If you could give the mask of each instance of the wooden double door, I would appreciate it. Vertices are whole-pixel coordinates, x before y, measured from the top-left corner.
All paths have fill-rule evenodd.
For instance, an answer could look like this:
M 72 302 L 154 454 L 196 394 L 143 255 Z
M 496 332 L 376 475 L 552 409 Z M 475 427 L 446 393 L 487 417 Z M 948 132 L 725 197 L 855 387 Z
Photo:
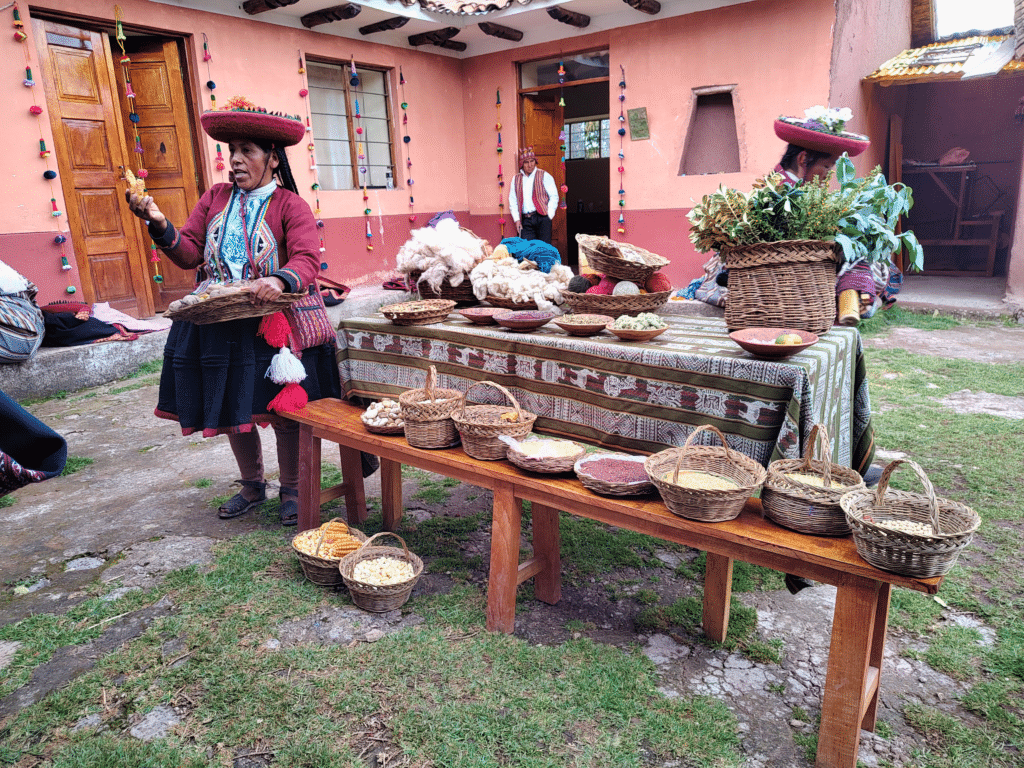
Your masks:
M 197 202 L 201 185 L 197 170 L 194 123 L 178 40 L 132 35 L 125 40 L 138 124 L 132 122 L 130 102 L 127 98 L 120 50 L 112 52 L 116 42 L 106 33 L 37 18 L 33 22 L 53 139 L 52 155 L 56 160 L 84 302 L 108 302 L 111 307 L 136 317 L 150 317 L 193 288 L 193 274 L 179 269 L 161 254 L 159 263 L 151 262 L 151 241 L 142 222 L 129 211 L 125 199 L 124 169 L 148 169 L 147 189 L 171 222 L 183 223 Z M 136 129 L 142 153 L 136 152 Z M 158 269 L 163 281 L 153 280 Z

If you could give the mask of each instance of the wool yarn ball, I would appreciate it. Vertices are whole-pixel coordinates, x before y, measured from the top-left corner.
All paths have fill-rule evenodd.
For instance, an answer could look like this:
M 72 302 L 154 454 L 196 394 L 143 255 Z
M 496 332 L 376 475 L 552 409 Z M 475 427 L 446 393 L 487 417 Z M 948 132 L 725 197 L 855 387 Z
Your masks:
M 618 282 L 618 280 L 608 275 L 603 275 L 599 283 L 586 291 L 587 293 L 601 295 L 612 295 L 615 286 Z
M 654 273 L 646 280 L 645 287 L 648 292 L 653 293 L 668 291 L 672 290 L 672 284 L 668 277 L 659 271 Z
M 586 277 L 581 275 L 576 275 L 568 282 L 568 291 L 575 293 L 585 293 L 592 285 L 591 281 Z
M 641 289 L 637 284 L 627 281 L 619 281 L 614 287 L 612 291 L 612 295 L 620 296 L 631 295 L 638 295 Z

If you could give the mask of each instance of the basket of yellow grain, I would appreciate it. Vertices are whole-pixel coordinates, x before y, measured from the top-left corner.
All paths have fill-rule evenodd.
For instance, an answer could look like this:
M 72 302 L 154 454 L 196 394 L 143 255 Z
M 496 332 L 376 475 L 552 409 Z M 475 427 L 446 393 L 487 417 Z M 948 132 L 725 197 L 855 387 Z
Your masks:
M 423 561 L 408 549 L 405 541 L 396 534 L 385 531 L 370 537 L 355 551 L 342 558 L 338 570 L 355 604 L 364 610 L 381 613 L 397 609 L 406 603 L 423 570 Z M 383 536 L 392 536 L 401 544 L 401 548 L 374 544 L 375 540 Z
M 850 533 L 850 527 L 840 503 L 843 494 L 866 487 L 860 475 L 853 469 L 831 462 L 829 437 L 824 425 L 815 425 L 809 435 L 803 459 L 782 459 L 770 463 L 761 497 L 765 516 L 782 526 L 802 533 L 830 536 L 844 536 Z M 820 459 L 813 459 L 815 447 L 820 447 Z
M 499 436 L 499 440 L 508 444 L 507 457 L 510 462 L 521 469 L 539 473 L 554 474 L 573 471 L 576 462 L 586 454 L 586 446 L 570 440 L 549 438 L 537 438 L 520 441 L 504 436 Z
M 719 522 L 733 519 L 738 516 L 748 498 L 761 488 L 765 480 L 765 470 L 759 463 L 739 452 L 729 448 L 725 436 L 712 425 L 703 425 L 692 431 L 683 447 L 667 449 L 646 458 L 645 467 L 651 481 L 659 492 L 669 511 L 684 518 L 705 522 Z M 711 431 L 720 439 L 722 446 L 695 445 L 695 439 L 702 431 Z
M 321 586 L 340 586 L 343 581 L 338 571 L 339 563 L 345 555 L 358 549 L 367 538 L 362 532 L 350 527 L 340 518 L 334 518 L 319 527 L 300 532 L 292 540 L 292 546 L 299 560 L 305 576 L 312 582 Z
M 920 466 L 912 461 L 898 458 L 885 467 L 876 488 L 850 491 L 841 497 L 840 503 L 851 529 L 858 553 L 866 561 L 875 567 L 905 576 L 927 578 L 945 575 L 953 567 L 960 553 L 971 541 L 980 524 L 980 516 L 968 506 L 936 495 L 932 484 Z M 888 489 L 891 473 L 904 462 L 914 470 L 923 486 L 924 493 Z

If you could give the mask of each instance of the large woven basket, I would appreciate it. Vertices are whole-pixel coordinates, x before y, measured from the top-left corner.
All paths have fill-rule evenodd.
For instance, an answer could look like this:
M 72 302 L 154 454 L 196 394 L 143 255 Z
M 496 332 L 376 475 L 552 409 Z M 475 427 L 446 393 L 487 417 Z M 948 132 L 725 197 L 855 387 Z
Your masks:
M 462 405 L 462 395 L 459 390 L 436 388 L 436 366 L 430 366 L 427 373 L 424 387 L 420 389 L 411 389 L 399 395 L 407 442 L 414 447 L 428 449 L 447 448 L 458 444 L 460 438 L 454 422 L 451 417 L 453 412 Z
M 666 506 L 672 513 L 685 518 L 705 522 L 719 522 L 733 519 L 738 516 L 747 500 L 763 485 L 766 475 L 765 469 L 757 462 L 743 454 L 729 448 L 725 436 L 712 425 L 703 425 L 692 431 L 683 447 L 671 448 L 649 456 L 645 462 L 647 473 L 661 495 Z M 672 472 L 673 480 L 677 480 L 679 471 L 693 471 L 715 475 L 735 482 L 737 487 L 726 490 L 689 488 L 661 478 L 668 472 Z M 694 438 L 704 430 L 715 432 L 723 446 L 708 446 L 694 445 Z
M 755 327 L 783 327 L 821 334 L 833 326 L 836 315 L 835 293 L 837 246 L 833 241 L 804 241 L 764 243 L 725 249 L 721 253 L 723 264 L 729 271 L 725 318 L 729 331 Z
M 761 496 L 764 513 L 770 519 L 783 526 L 803 533 L 828 536 L 846 536 L 851 530 L 839 502 L 845 493 L 866 488 L 860 475 L 855 470 L 832 463 L 829 437 L 823 425 L 815 425 L 808 438 L 803 458 L 778 460 L 770 463 L 767 470 L 767 477 Z M 816 476 L 823 481 L 823 488 L 790 477 L 796 473 Z M 815 445 L 821 445 L 820 460 L 813 459 Z M 841 487 L 831 488 L 831 481 L 839 482 Z
M 535 301 L 518 302 L 511 299 L 491 295 L 487 295 L 486 301 L 493 306 L 513 310 L 537 310 L 538 306 Z
M 446 299 L 455 301 L 458 306 L 466 306 L 480 303 L 474 293 L 472 284 L 467 273 L 458 286 L 452 286 L 447 276 L 436 290 L 426 281 L 421 279 L 422 272 L 413 272 L 408 275 L 410 280 L 415 286 L 417 291 L 422 299 Z
M 464 451 L 470 456 L 482 460 L 498 460 L 505 459 L 507 455 L 507 445 L 497 438 L 501 434 L 520 440 L 530 433 L 536 420 L 536 415 L 522 410 L 517 400 L 507 389 L 496 383 L 488 381 L 481 381 L 475 383 L 463 393 L 459 409 L 451 415 L 461 437 Z M 504 394 L 511 403 L 513 410 L 508 406 L 500 405 L 477 405 L 467 406 L 468 393 L 474 388 L 481 385 L 487 385 L 495 388 Z M 515 415 L 514 421 L 503 417 L 510 413 Z
M 619 497 L 644 495 L 654 493 L 656 489 L 644 472 L 644 479 L 633 482 L 619 481 L 598 477 L 590 465 L 603 459 L 609 459 L 619 462 L 626 462 L 643 465 L 647 457 L 616 453 L 594 453 L 577 461 L 574 467 L 575 472 L 582 485 L 589 490 L 600 495 Z
M 383 306 L 380 311 L 386 317 L 394 324 L 406 326 L 431 324 L 443 322 L 454 308 L 456 302 L 446 299 L 425 300 L 399 303 Z
M 642 312 L 656 312 L 667 303 L 671 291 L 631 295 L 608 295 L 571 292 L 563 289 L 562 295 L 567 305 L 572 308 L 573 313 L 580 314 L 602 314 L 617 317 L 624 315 L 636 316 Z
M 362 609 L 373 612 L 385 612 L 398 609 L 409 599 L 411 592 L 423 572 L 423 561 L 409 550 L 404 540 L 396 534 L 385 531 L 368 538 L 358 550 L 344 557 L 336 567 L 355 604 Z M 353 574 L 355 566 L 362 561 L 380 557 L 390 557 L 410 563 L 414 569 L 412 578 L 397 584 L 379 585 L 370 584 L 357 580 Z M 374 540 L 382 536 L 392 536 L 401 543 L 401 549 L 373 544 Z
M 851 491 L 840 498 L 840 505 L 846 514 L 858 552 L 864 560 L 878 568 L 905 576 L 924 578 L 945 575 L 954 565 L 960 553 L 971 541 L 980 524 L 980 517 L 973 509 L 957 502 L 936 496 L 931 482 L 918 464 L 910 460 L 896 459 L 885 468 L 876 488 Z M 925 494 L 888 489 L 890 475 L 902 463 L 909 464 L 923 484 Z M 908 521 L 931 525 L 931 533 L 926 535 L 894 530 L 881 524 L 894 521 Z
M 276 299 L 261 305 L 256 305 L 251 302 L 251 295 L 248 291 L 239 293 L 212 297 L 195 304 L 187 305 L 173 311 L 165 311 L 165 316 L 173 320 L 190 322 L 196 324 L 209 324 L 244 318 L 258 317 L 275 313 L 284 309 L 305 297 L 306 293 L 282 294 Z
M 296 544 L 298 538 L 305 535 L 319 536 L 316 552 L 319 552 L 321 547 L 329 535 L 330 527 L 341 519 L 335 518 L 330 521 L 311 531 L 305 531 L 298 534 L 292 539 L 292 546 L 300 562 L 304 575 L 312 582 L 321 586 L 339 586 L 344 583 L 338 570 L 342 557 L 324 557 L 313 554 L 309 554 L 300 550 Z M 360 542 L 364 542 L 368 539 L 361 531 L 346 526 L 349 534 Z
M 578 233 L 575 238 L 580 248 L 584 253 L 590 268 L 597 272 L 609 275 L 618 279 L 633 282 L 643 287 L 652 274 L 670 263 L 667 259 L 637 246 L 625 243 L 620 243 L 605 237 Z M 628 255 L 641 261 L 624 258 Z

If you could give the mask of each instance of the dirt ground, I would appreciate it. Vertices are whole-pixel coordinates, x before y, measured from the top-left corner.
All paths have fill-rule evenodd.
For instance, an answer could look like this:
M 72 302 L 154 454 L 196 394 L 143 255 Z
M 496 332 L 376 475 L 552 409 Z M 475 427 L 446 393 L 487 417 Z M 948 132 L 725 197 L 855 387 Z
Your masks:
M 280 529 L 270 518 L 250 515 L 225 522 L 209 506 L 210 498 L 234 492 L 230 485 L 237 471 L 225 438 L 182 437 L 176 424 L 152 417 L 155 385 L 126 389 L 123 381 L 32 406 L 32 412 L 66 436 L 70 455 L 90 457 L 95 462 L 76 473 L 18 491 L 13 505 L 0 509 L 5 555 L 0 561 L 0 623 L 7 624 L 37 612 L 60 612 L 86 598 L 85 588 L 99 579 L 125 589 L 151 585 L 173 568 L 210 563 L 214 542 L 260 528 L 280 530 L 284 547 L 293 529 Z M 784 591 L 738 594 L 743 603 L 757 609 L 759 637 L 783 641 L 781 664 L 758 664 L 737 653 L 711 649 L 694 637 L 638 632 L 634 621 L 642 606 L 635 593 L 640 589 L 656 589 L 663 603 L 700 593 L 700 584 L 675 575 L 674 566 L 698 553 L 665 550 L 657 554 L 663 565 L 654 584 L 648 572 L 626 570 L 564 586 L 562 600 L 555 607 L 524 599 L 517 613 L 516 635 L 530 643 L 559 644 L 574 636 L 570 626 L 599 642 L 643 650 L 657 667 L 664 695 L 672 697 L 704 694 L 724 700 L 738 717 L 746 767 L 807 765 L 796 737 L 813 731 L 813 725 L 793 716 L 796 711 L 819 714 L 835 589 L 823 585 L 793 597 Z M 970 715 L 955 704 L 964 685 L 901 653 L 923 641 L 892 632 L 887 645 L 880 714 L 894 732 L 890 739 L 863 732 L 860 759 L 864 765 L 910 766 L 912 749 L 924 746 L 899 715 L 907 701 L 924 702 L 970 722 Z M 935 332 L 900 327 L 883 336 L 865 338 L 869 348 L 899 347 L 919 353 L 997 363 L 1024 362 L 1024 329 L 985 324 Z M 0 718 L 32 703 L 87 669 L 92 657 L 109 652 L 141 632 L 151 616 L 129 616 L 115 623 L 93 648 L 63 650 L 23 688 L 0 702 Z M 353 635 L 345 611 L 340 608 L 329 633 L 321 615 L 293 623 L 265 641 L 268 649 L 299 643 L 372 641 L 420 620 L 407 611 L 384 617 Z M 413 500 L 419 484 L 405 480 L 406 517 L 415 521 L 433 515 L 467 515 L 490 510 L 490 495 L 479 489 L 459 485 L 446 503 L 432 507 Z M 954 407 L 990 408 L 1009 418 L 1024 418 L 1024 398 L 998 398 L 974 391 Z M 485 526 L 466 544 L 467 556 L 480 555 L 483 566 L 469 578 L 485 589 L 490 531 Z M 425 573 L 416 593 L 446 591 L 452 582 L 446 574 Z M 268 477 L 277 478 L 272 436 L 264 439 Z M 0 641 L 0 670 L 9 663 L 14 650 Z M 973 618 L 949 610 L 944 620 L 970 625 Z M 376 476 L 367 482 L 367 497 L 380 495 Z M 151 611 L 173 610 L 173 606 L 152 606 Z

